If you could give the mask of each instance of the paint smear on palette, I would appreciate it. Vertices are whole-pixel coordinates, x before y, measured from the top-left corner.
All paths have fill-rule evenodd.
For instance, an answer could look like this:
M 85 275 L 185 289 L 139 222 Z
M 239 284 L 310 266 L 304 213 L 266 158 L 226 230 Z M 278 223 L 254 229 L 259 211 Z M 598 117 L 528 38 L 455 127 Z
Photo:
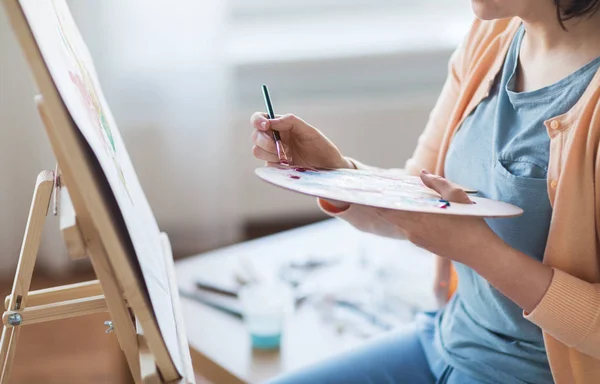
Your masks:
M 308 171 L 309 172 L 313 172 L 317 173 L 318 171 L 315 169 L 307 167 L 297 167 L 296 166 L 295 171 L 303 173 Z
M 289 178 L 297 180 L 300 179 L 300 176 L 294 175 L 288 175 Z

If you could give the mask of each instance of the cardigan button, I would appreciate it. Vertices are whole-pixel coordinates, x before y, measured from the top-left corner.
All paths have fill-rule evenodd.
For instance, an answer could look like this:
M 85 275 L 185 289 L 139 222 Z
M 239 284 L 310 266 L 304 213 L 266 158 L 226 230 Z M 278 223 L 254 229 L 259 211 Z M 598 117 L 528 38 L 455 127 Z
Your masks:
M 556 189 L 557 185 L 558 185 L 558 181 L 555 179 L 551 181 L 550 185 L 552 189 Z
M 556 130 L 560 128 L 560 122 L 556 120 L 552 120 L 554 121 L 551 121 L 550 125 L 551 129 Z

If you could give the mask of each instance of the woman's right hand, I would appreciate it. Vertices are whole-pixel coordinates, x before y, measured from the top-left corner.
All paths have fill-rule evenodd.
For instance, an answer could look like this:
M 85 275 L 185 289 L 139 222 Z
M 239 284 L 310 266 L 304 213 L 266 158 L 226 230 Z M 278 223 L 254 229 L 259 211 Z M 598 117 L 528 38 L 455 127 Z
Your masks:
M 292 114 L 283 115 L 271 120 L 265 113 L 257 112 L 252 115 L 251 122 L 253 128 L 252 139 L 254 144 L 253 151 L 254 156 L 269 163 L 279 163 L 275 142 L 272 135 L 272 130 L 278 130 L 290 165 L 309 167 L 334 169 L 339 168 L 354 168 L 353 164 L 343 156 L 335 145 L 324 135 L 318 130 Z

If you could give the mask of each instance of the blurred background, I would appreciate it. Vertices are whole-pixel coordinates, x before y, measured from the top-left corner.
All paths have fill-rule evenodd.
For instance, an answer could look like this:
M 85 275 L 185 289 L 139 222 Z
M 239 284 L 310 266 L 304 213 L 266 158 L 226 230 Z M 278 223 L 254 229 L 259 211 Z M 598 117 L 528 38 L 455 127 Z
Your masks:
M 211 0 L 183 0 L 168 2 L 152 0 L 69 0 L 70 9 L 93 55 L 101 84 L 161 229 L 169 234 L 176 259 L 259 236 L 325 219 L 311 198 L 273 188 L 254 176 L 253 169 L 262 164 L 252 158 L 249 119 L 252 112 L 265 109 L 259 85 L 268 84 L 276 113 L 294 113 L 320 129 L 338 145 L 344 154 L 380 167 L 401 167 L 413 150 L 445 78 L 448 58 L 464 35 L 473 17 L 468 0 Z M 0 6 L 0 232 L 0 276 L 9 291 L 17 260 L 36 175 L 42 169 L 54 169 L 55 161 L 33 102 L 34 89 L 32 77 Z M 54 217 L 49 217 L 39 258 L 40 270 L 44 282 L 68 280 L 89 272 L 85 261 L 75 263 L 68 258 Z

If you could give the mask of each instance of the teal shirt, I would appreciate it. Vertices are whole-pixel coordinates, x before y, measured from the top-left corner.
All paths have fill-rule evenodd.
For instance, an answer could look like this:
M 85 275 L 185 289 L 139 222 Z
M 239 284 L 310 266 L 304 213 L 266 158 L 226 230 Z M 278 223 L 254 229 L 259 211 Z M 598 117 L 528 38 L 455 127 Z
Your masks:
M 496 234 L 510 246 L 539 261 L 543 259 L 552 212 L 548 196 L 546 179 L 550 141 L 543 121 L 564 113 L 573 107 L 584 92 L 600 65 L 600 57 L 553 85 L 531 92 L 515 92 L 515 75 L 521 43 L 525 31 L 522 26 L 514 38 L 501 71 L 490 93 L 464 122 L 453 138 L 446 158 L 445 175 L 451 181 L 478 189 L 480 196 L 512 203 L 524 209 L 523 216 L 507 219 L 486 219 L 487 223 Z M 438 317 L 436 328 L 436 344 L 444 359 L 457 368 L 485 383 L 553 383 L 541 331 L 538 327 L 524 318 L 520 308 L 469 267 L 454 262 L 459 280 L 457 293 Z

